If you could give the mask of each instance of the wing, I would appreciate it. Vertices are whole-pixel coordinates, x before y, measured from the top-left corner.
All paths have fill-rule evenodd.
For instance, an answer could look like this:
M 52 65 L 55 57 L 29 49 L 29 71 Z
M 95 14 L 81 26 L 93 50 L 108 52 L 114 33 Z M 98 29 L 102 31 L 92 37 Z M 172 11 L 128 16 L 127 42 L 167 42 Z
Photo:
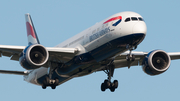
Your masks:
M 142 65 L 142 61 L 144 60 L 145 56 L 149 55 L 148 54 L 148 52 L 142 52 L 132 51 L 132 53 L 135 57 L 135 61 L 128 61 L 127 62 L 126 57 L 129 53 L 129 51 L 127 51 L 121 54 L 116 56 L 114 60 L 114 62 L 116 66 L 116 68 L 126 67 L 130 68 L 130 66 L 135 66 Z M 173 60 L 180 59 L 180 52 L 172 52 L 167 54 L 170 56 L 171 60 Z
M 144 58 L 148 53 L 146 52 L 138 52 L 132 51 L 132 53 L 135 57 L 135 61 L 128 61 L 127 62 L 126 57 L 129 53 L 129 51 L 127 51 L 123 53 L 116 56 L 114 60 L 114 64 L 116 65 L 116 68 L 127 67 L 129 68 L 131 66 L 135 66 L 139 65 L 140 62 L 141 64 Z
M 17 60 L 18 62 L 20 54 L 25 48 L 25 46 L 12 46 L 4 45 L 0 45 L 0 58 L 3 54 L 3 56 L 11 57 L 11 60 Z
M 49 55 L 49 60 L 52 61 L 60 62 L 64 62 L 68 61 L 74 57 L 78 51 L 76 48 L 67 48 L 51 47 L 46 47 L 47 51 L 48 49 Z M 19 61 L 19 59 L 21 52 L 27 47 L 25 46 L 12 46 L 4 45 L 0 45 L 0 57 L 3 56 L 11 57 L 11 60 L 14 60 Z
M 171 61 L 172 60 L 180 59 L 180 52 L 171 52 L 167 54 L 171 57 Z

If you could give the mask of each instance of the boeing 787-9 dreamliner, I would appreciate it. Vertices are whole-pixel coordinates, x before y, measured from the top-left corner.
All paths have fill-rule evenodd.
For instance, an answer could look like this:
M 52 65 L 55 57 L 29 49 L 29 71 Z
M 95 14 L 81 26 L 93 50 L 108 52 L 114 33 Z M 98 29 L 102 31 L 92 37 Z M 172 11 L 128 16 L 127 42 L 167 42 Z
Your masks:
M 134 51 L 137 47 L 143 40 L 145 38 L 147 29 L 146 25 L 142 16 L 137 13 L 133 12 L 120 12 L 109 17 L 89 28 L 61 43 L 54 47 L 45 47 L 41 45 L 34 27 L 30 14 L 25 14 L 28 42 L 28 46 L 20 46 L 0 45 L 0 56 L 7 56 L 11 58 L 11 60 L 19 61 L 20 65 L 27 70 L 23 71 L 12 71 L 0 70 L 0 73 L 22 75 L 24 76 L 24 80 L 33 84 L 39 85 L 44 89 L 49 86 L 54 89 L 59 85 L 75 77 L 79 77 L 90 74 L 94 72 L 100 71 L 104 71 L 107 75 L 107 77 L 101 85 L 101 90 L 104 91 L 109 88 L 113 93 L 117 87 L 118 89 L 118 80 L 111 81 L 113 74 L 115 69 L 126 67 L 136 66 L 141 65 L 145 73 L 152 76 L 160 74 L 166 71 L 170 67 L 171 60 L 180 59 L 180 52 L 167 53 L 162 50 L 154 50 L 150 52 L 140 52 Z

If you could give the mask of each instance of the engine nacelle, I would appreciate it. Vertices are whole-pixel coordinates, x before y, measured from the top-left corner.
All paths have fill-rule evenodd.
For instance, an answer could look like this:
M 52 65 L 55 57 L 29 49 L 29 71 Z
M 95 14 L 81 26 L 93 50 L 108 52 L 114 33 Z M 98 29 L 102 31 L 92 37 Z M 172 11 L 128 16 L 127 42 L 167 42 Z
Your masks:
M 149 53 L 148 54 L 143 61 L 142 66 L 144 72 L 148 74 L 154 76 L 152 75 L 157 75 L 162 73 L 166 71 L 169 67 L 171 62 L 170 56 L 164 51 L 160 50 L 156 50 L 152 51 Z
M 25 48 L 21 54 L 20 59 L 19 57 L 19 61 L 22 67 L 28 70 L 33 69 L 34 69 L 38 68 L 42 66 L 48 61 L 49 55 L 49 54 L 45 47 L 39 44 L 33 44 L 35 45 L 30 45 Z

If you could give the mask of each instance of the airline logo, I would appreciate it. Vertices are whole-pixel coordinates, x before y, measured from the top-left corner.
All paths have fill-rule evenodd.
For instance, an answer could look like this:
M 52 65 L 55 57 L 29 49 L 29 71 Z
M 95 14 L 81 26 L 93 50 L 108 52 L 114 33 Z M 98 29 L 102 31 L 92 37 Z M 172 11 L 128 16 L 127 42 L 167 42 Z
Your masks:
M 117 20 L 119 20 L 112 25 L 113 26 L 117 26 L 122 20 L 122 16 L 116 16 L 118 17 L 114 17 L 104 22 L 103 24 L 105 24 L 112 21 Z
M 33 28 L 29 22 L 26 22 L 27 32 L 27 36 L 31 35 L 33 38 L 36 38 L 35 32 L 34 32 Z
M 32 23 L 31 18 L 29 14 L 24 15 L 26 16 L 26 25 L 27 31 L 28 43 L 29 45 L 33 44 L 37 44 L 38 42 L 38 41 L 35 30 Z

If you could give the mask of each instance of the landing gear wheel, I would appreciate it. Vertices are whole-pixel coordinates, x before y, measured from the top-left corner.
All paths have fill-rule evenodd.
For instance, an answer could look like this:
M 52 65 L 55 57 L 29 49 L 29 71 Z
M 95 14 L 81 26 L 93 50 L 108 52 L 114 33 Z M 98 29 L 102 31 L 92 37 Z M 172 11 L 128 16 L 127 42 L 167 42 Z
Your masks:
M 118 81 L 116 80 L 115 79 L 113 83 L 115 88 L 118 88 Z
M 55 85 L 57 86 L 59 83 L 59 79 L 57 78 L 55 78 Z
M 54 85 L 51 86 L 52 89 L 56 89 L 56 86 Z
M 46 89 L 46 86 L 44 85 L 41 87 L 44 89 Z
M 47 76 L 46 76 L 43 82 L 42 87 L 44 89 L 46 89 L 47 86 L 49 86 L 53 89 L 57 88 L 56 87 L 59 83 L 59 79 L 56 77 L 55 79 L 51 79 Z
M 110 87 L 111 83 L 109 80 L 104 80 L 104 84 L 106 89 Z
M 42 89 L 46 89 L 46 88 L 49 84 L 49 77 L 45 77 L 45 78 L 42 85 Z
M 111 92 L 114 92 L 117 87 L 118 89 L 118 81 L 116 80 L 115 79 L 113 83 L 112 83 L 108 80 L 107 79 L 103 81 L 105 82 L 101 84 L 101 91 L 103 91 L 103 92 L 107 89 L 109 88 Z
M 104 91 L 106 90 L 105 85 L 103 82 L 101 85 L 101 91 L 105 92 Z
M 46 76 L 44 82 L 45 85 L 49 85 L 49 80 L 50 80 L 48 76 Z
M 113 61 L 115 60 L 111 60 L 107 66 L 105 67 L 103 71 L 107 74 L 108 78 L 104 80 L 104 81 L 101 85 L 101 91 L 105 91 L 106 89 L 110 89 L 111 93 L 112 91 L 113 93 L 118 86 L 118 81 L 116 80 L 113 81 L 115 82 L 111 82 L 111 77 L 113 77 L 115 66 L 113 63 L 115 63 Z
M 59 83 L 59 79 L 57 78 L 53 79 L 55 80 L 55 83 L 51 85 L 52 90 L 53 89 L 56 89 L 56 87 Z
M 113 86 L 112 86 L 109 88 L 111 92 L 114 92 L 115 91 L 115 87 Z

